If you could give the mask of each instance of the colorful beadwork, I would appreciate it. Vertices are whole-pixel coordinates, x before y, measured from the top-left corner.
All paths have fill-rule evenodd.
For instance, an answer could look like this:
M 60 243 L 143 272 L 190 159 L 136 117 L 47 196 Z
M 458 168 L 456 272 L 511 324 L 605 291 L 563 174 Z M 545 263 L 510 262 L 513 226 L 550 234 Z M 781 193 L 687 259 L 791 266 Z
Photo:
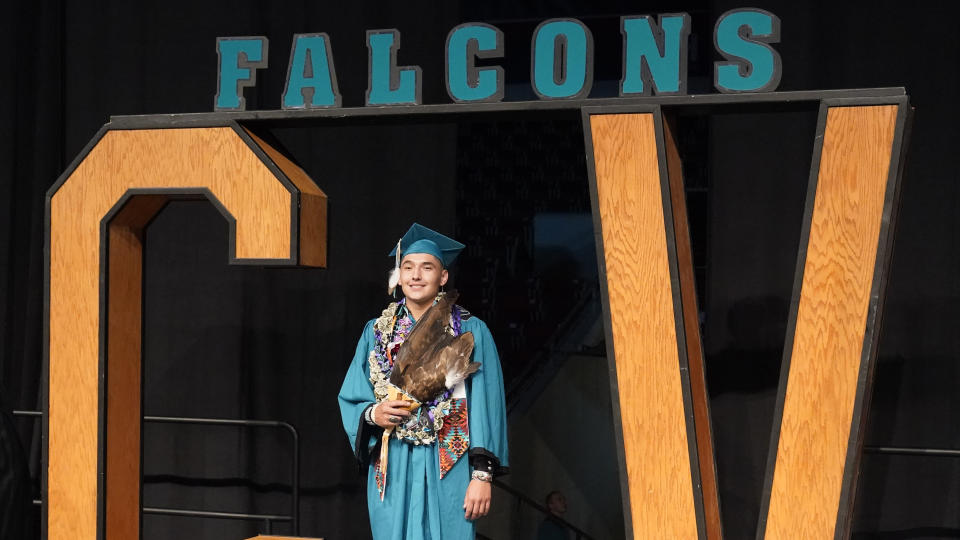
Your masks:
M 452 399 L 450 410 L 444 418 L 443 426 L 437 434 L 439 451 L 440 477 L 444 476 L 469 449 L 469 423 L 466 402 L 466 398 Z
M 379 457 L 377 457 L 374 463 L 374 468 L 375 482 L 382 501 L 385 488 L 386 476 L 382 470 Z

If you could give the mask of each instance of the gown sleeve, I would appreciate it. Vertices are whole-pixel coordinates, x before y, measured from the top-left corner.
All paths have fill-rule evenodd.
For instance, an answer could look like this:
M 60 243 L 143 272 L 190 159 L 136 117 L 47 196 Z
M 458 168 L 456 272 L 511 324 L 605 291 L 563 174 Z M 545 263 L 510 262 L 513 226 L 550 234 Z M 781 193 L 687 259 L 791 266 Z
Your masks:
M 373 387 L 369 380 L 368 356 L 374 345 L 374 336 L 373 325 L 375 321 L 371 320 L 366 325 L 360 338 L 354 355 L 338 395 L 338 399 L 343 426 L 348 437 L 358 463 L 362 467 L 369 462 L 370 452 L 380 435 L 381 427 L 369 425 L 363 418 L 365 409 L 376 403 Z
M 492 471 L 495 475 L 506 474 L 509 469 L 507 434 L 507 425 L 503 379 L 498 353 L 490 331 L 484 322 L 474 317 L 464 322 L 469 324 L 469 329 L 474 335 L 475 344 L 473 360 L 482 364 L 479 370 L 469 379 L 468 398 L 468 413 L 470 433 L 470 447 L 469 454 L 472 463 L 476 458 L 486 458 L 492 464 Z

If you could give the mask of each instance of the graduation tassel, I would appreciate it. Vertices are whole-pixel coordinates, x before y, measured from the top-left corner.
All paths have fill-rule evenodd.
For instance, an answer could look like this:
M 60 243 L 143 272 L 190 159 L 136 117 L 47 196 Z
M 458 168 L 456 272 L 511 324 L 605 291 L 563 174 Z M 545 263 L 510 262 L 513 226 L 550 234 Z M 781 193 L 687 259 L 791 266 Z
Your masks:
M 401 239 L 397 241 L 395 260 L 395 266 L 390 272 L 388 280 L 388 294 L 395 296 L 395 291 L 399 281 L 400 273 L 399 268 L 401 257 Z
M 383 502 L 385 493 L 387 473 L 389 441 L 389 438 L 393 428 L 388 428 L 383 431 L 381 441 L 381 445 L 379 463 L 379 470 L 377 474 L 381 475 L 379 487 L 380 502 Z

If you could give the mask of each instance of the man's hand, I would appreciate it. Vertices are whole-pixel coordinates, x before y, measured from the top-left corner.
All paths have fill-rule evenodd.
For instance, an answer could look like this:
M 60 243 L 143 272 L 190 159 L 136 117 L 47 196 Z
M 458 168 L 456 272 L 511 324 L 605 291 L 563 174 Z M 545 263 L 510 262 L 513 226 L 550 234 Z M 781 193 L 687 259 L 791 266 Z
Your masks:
M 409 410 L 410 402 L 402 400 L 385 400 L 378 405 L 373 412 L 373 421 L 379 426 L 385 429 L 394 427 L 404 421 L 411 414 Z
M 477 479 L 471 479 L 467 488 L 464 502 L 465 518 L 468 520 L 474 520 L 484 516 L 489 512 L 491 500 L 491 483 L 482 481 Z

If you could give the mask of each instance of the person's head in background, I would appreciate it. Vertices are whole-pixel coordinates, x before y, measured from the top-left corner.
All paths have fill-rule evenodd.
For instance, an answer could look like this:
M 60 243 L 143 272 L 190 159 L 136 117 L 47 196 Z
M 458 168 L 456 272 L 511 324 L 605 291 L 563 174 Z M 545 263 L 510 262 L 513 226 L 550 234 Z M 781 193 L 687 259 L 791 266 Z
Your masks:
M 561 516 L 567 511 L 567 503 L 566 498 L 563 493 L 557 490 L 554 490 L 547 494 L 545 498 L 545 505 L 552 515 Z

